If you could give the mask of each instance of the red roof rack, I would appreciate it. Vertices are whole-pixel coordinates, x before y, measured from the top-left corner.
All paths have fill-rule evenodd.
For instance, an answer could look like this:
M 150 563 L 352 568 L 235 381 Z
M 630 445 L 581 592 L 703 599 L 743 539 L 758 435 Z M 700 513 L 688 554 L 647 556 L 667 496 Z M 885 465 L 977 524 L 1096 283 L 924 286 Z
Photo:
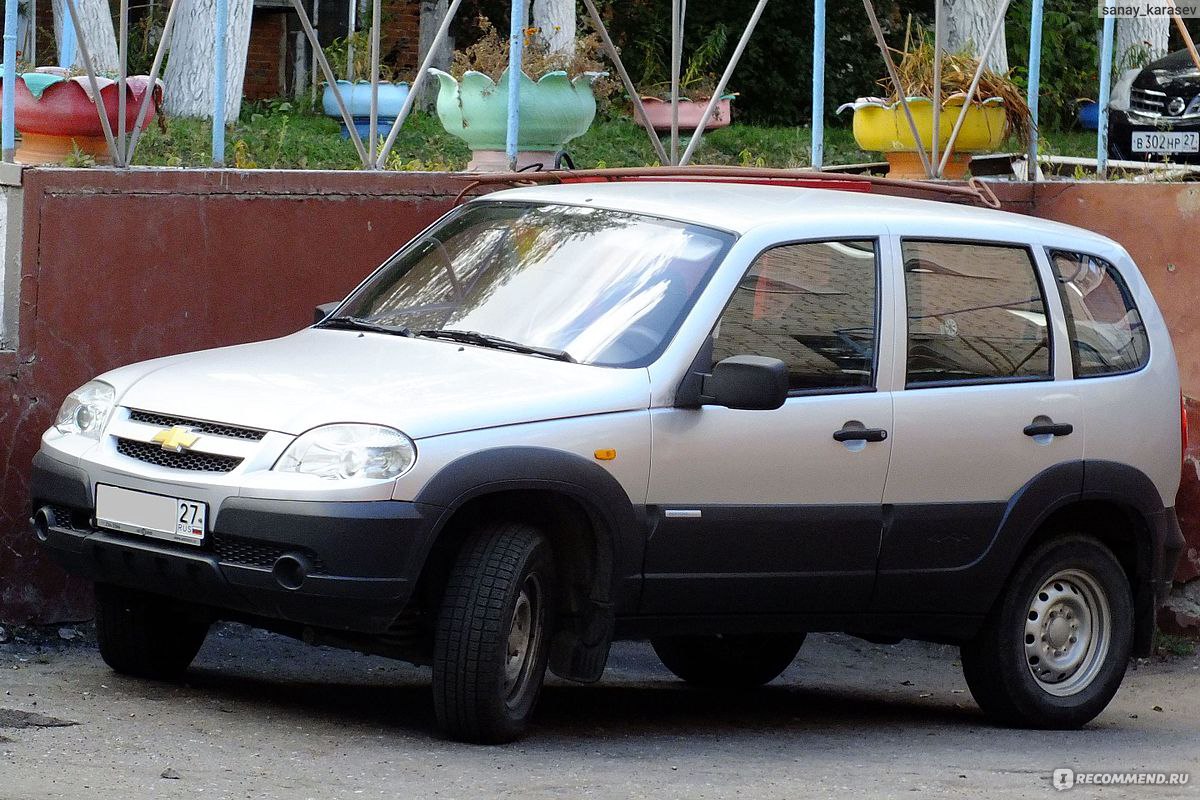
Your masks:
M 620 181 L 686 181 L 786 186 L 905 196 L 932 195 L 932 199 L 973 201 L 992 208 L 1000 208 L 1000 202 L 987 184 L 973 178 L 963 185 L 883 178 L 878 176 L 796 169 L 751 168 L 716 166 L 691 166 L 687 167 L 660 167 L 527 171 L 461 176 L 471 181 L 459 195 L 459 201 L 472 189 L 479 186 L 593 183 Z

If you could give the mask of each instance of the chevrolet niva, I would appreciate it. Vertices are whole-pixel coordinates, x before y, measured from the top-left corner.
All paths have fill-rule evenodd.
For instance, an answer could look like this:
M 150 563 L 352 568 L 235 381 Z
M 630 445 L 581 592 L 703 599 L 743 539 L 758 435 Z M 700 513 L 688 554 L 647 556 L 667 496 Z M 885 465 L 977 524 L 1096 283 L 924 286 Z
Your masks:
M 856 192 L 724 182 L 625 181 L 518 188 L 489 194 L 454 209 L 396 253 L 316 325 L 280 339 L 157 359 L 109 371 L 70 394 L 42 442 L 32 477 L 33 532 L 67 570 L 95 581 L 99 652 L 116 672 L 162 680 L 185 671 L 215 620 L 237 620 L 298 638 L 431 665 L 437 721 L 448 737 L 477 742 L 508 742 L 527 728 L 547 669 L 576 682 L 599 680 L 613 639 L 648 639 L 670 672 L 700 687 L 755 687 L 787 669 L 809 631 L 842 631 L 881 642 L 913 638 L 960 645 L 965 679 L 982 710 L 1003 723 L 1056 729 L 1083 725 L 1103 710 L 1118 688 L 1131 655 L 1149 651 L 1155 616 L 1183 544 L 1174 509 L 1184 435 L 1177 368 L 1166 326 L 1137 268 L 1119 244 L 1085 230 L 986 209 Z

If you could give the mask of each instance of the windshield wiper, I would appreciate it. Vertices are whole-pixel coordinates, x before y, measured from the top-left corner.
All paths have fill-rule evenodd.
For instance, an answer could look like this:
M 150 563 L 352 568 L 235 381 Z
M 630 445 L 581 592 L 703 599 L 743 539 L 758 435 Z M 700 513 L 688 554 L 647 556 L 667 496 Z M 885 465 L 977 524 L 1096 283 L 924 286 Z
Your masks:
M 413 333 L 406 327 L 393 327 L 375 323 L 355 316 L 338 316 L 321 321 L 316 327 L 367 331 L 407 337 L 412 337 Z
M 522 344 L 508 339 L 478 332 L 452 329 L 425 329 L 414 333 L 418 337 L 439 339 L 474 345 L 524 354 L 536 355 L 576 364 L 576 359 L 564 350 Z

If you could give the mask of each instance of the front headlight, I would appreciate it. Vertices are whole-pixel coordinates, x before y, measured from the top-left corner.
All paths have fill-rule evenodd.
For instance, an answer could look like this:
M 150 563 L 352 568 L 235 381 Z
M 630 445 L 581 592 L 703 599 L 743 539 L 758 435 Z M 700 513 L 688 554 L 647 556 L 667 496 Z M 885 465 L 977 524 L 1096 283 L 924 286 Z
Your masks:
M 91 381 L 67 396 L 60 410 L 53 426 L 63 434 L 76 434 L 99 440 L 102 431 L 115 405 L 115 391 L 113 387 L 100 381 Z
M 310 474 L 329 479 L 363 478 L 372 479 L 387 479 L 396 478 L 410 469 L 416 460 L 416 448 L 412 440 L 397 430 L 387 427 L 363 424 L 332 424 L 313 429 L 297 438 L 279 459 L 273 469 L 277 471 Z

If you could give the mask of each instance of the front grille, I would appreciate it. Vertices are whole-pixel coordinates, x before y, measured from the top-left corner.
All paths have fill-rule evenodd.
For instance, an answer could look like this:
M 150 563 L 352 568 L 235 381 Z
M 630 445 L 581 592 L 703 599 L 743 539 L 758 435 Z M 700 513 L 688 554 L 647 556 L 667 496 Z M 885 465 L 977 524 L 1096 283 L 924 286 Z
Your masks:
M 130 421 L 168 427 L 181 426 L 191 428 L 198 433 L 206 434 L 230 438 L 254 441 L 262 440 L 266 435 L 264 431 L 217 423 L 207 422 L 157 413 L 130 409 Z
M 1146 89 L 1132 88 L 1130 96 L 1130 110 L 1148 116 L 1160 116 L 1165 112 L 1167 100 L 1166 93 Z
M 157 444 L 117 437 L 117 449 L 119 453 L 143 462 L 173 469 L 225 473 L 232 471 L 244 460 L 237 457 L 192 451 L 174 452 L 164 449 Z
M 324 564 L 316 553 L 306 548 L 223 534 L 214 533 L 212 537 L 213 549 L 221 562 L 239 565 L 270 569 L 278 558 L 287 553 L 301 553 L 312 563 L 314 575 L 324 573 Z

